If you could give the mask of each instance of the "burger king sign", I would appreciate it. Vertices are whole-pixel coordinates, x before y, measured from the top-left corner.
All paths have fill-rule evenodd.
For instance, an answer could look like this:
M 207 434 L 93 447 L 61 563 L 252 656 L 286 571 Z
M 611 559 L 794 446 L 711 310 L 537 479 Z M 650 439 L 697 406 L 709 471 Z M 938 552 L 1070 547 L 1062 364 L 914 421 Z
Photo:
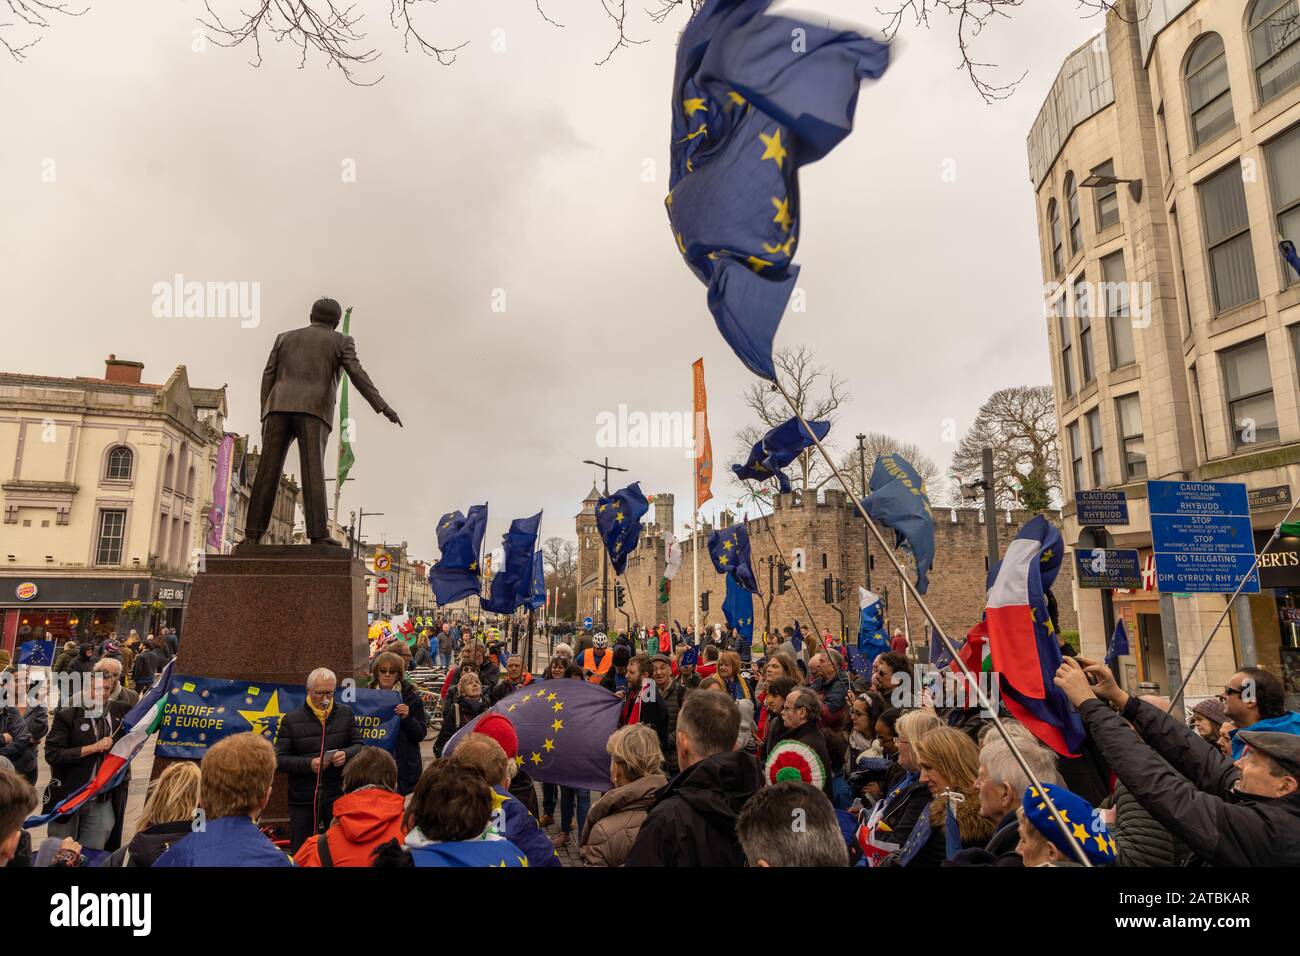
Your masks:
M 15 589 L 15 594 L 18 600 L 23 601 L 30 601 L 37 595 L 39 588 L 34 582 L 22 582 Z

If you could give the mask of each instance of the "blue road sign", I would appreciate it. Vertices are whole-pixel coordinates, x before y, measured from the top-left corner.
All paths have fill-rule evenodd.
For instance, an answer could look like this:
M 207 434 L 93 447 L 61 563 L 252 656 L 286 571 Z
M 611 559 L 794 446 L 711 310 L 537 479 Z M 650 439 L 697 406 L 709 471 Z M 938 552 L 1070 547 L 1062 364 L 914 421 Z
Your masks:
M 593 626 L 594 623 L 592 618 L 588 616 L 583 618 L 583 625 L 584 629 L 590 630 Z
M 1127 525 L 1129 521 L 1127 497 L 1123 491 L 1076 491 L 1074 496 L 1077 523 L 1081 526 Z
M 1126 588 L 1140 590 L 1143 586 L 1138 550 L 1122 549 L 1098 549 L 1076 549 L 1076 580 L 1080 588 Z
M 1194 593 L 1231 593 L 1249 573 L 1243 592 L 1256 593 L 1260 590 L 1258 571 L 1250 571 L 1256 559 L 1245 484 L 1239 483 L 1148 481 L 1148 493 L 1158 589 L 1163 592 Z

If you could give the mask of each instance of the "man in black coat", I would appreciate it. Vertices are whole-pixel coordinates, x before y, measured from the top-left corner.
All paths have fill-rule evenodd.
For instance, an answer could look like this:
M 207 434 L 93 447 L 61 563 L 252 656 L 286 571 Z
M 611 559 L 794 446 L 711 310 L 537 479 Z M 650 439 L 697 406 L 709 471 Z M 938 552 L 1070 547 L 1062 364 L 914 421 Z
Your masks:
M 400 426 L 398 414 L 385 402 L 358 360 L 353 338 L 336 331 L 343 314 L 338 302 L 325 297 L 312 304 L 309 326 L 277 335 L 263 374 L 261 389 L 262 451 L 246 516 L 245 543 L 255 546 L 267 530 L 290 442 L 298 441 L 304 512 L 308 537 L 312 543 L 340 544 L 329 535 L 323 461 L 326 444 L 333 424 L 336 391 L 342 372 L 346 370 L 352 385 L 375 410 Z
M 832 794 L 832 765 L 827 743 L 819 725 L 823 715 L 823 707 L 818 693 L 809 686 L 798 686 L 786 696 L 781 716 L 784 724 L 781 741 L 796 740 L 812 749 L 822 763 L 824 774 L 823 790 L 829 798 Z
M 717 693 L 687 694 L 677 718 L 676 745 L 681 772 L 656 794 L 656 799 L 635 840 L 625 865 L 670 867 L 745 866 L 746 859 L 736 834 L 737 817 L 750 797 L 762 787 L 762 773 L 753 756 L 734 750 L 740 730 L 741 716 L 737 704 L 728 697 Z
M 326 668 L 319 668 L 309 675 L 307 683 L 307 699 L 304 706 L 285 715 L 280 722 L 275 742 L 277 770 L 288 774 L 288 795 L 291 835 L 290 855 L 312 834 L 323 832 L 330 825 L 334 801 L 342 794 L 342 767 L 363 748 L 364 742 L 351 709 L 335 700 L 336 676 Z
M 1123 784 L 1160 825 L 1184 842 L 1201 861 L 1218 866 L 1300 866 L 1300 735 L 1280 733 L 1240 731 L 1250 749 L 1235 763 L 1168 712 L 1131 696 L 1117 686 L 1108 667 L 1077 656 L 1064 659 L 1054 679 L 1078 711 L 1088 731 Z M 1127 720 L 1137 732 L 1136 736 L 1123 721 Z

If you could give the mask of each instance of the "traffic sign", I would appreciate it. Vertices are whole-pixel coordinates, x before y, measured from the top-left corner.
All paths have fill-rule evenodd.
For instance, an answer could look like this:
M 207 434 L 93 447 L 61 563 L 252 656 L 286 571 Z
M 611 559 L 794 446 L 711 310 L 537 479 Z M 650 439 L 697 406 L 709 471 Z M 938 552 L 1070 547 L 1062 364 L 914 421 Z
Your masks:
M 374 566 L 376 571 L 385 572 L 389 570 L 391 566 L 391 556 L 385 551 L 380 550 L 375 553 L 374 560 Z
M 1080 588 L 1115 588 L 1140 589 L 1143 584 L 1137 549 L 1076 549 L 1076 580 Z
M 383 594 L 388 592 L 388 579 L 385 577 L 380 577 L 377 582 L 376 589 L 378 593 Z
M 1161 592 L 1192 593 L 1231 593 L 1249 573 L 1243 592 L 1258 593 L 1260 588 L 1257 570 L 1252 571 L 1255 555 L 1246 488 L 1243 483 L 1205 482 L 1149 481 L 1147 485 L 1158 588 Z
M 592 617 L 588 616 L 583 618 L 583 625 L 584 629 L 590 630 L 593 626 L 594 622 Z
M 1112 491 L 1092 490 L 1075 492 L 1076 522 L 1082 526 L 1128 525 L 1129 517 L 1126 494 L 1122 491 Z

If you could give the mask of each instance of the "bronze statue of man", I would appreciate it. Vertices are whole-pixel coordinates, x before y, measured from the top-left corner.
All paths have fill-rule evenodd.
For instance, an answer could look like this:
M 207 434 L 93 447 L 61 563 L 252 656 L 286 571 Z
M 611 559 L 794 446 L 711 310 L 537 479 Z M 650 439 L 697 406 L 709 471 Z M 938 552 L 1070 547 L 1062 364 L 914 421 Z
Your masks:
M 245 541 L 256 545 L 267 530 L 289 444 L 298 441 L 306 532 L 312 544 L 341 545 L 329 534 L 323 458 L 334 417 L 335 397 L 342 370 L 346 370 L 353 385 L 376 411 L 401 427 L 397 413 L 386 403 L 359 362 L 352 337 L 336 331 L 343 311 L 337 301 L 324 297 L 312 305 L 309 326 L 277 335 L 264 372 L 261 389 L 262 448 L 246 520 Z

